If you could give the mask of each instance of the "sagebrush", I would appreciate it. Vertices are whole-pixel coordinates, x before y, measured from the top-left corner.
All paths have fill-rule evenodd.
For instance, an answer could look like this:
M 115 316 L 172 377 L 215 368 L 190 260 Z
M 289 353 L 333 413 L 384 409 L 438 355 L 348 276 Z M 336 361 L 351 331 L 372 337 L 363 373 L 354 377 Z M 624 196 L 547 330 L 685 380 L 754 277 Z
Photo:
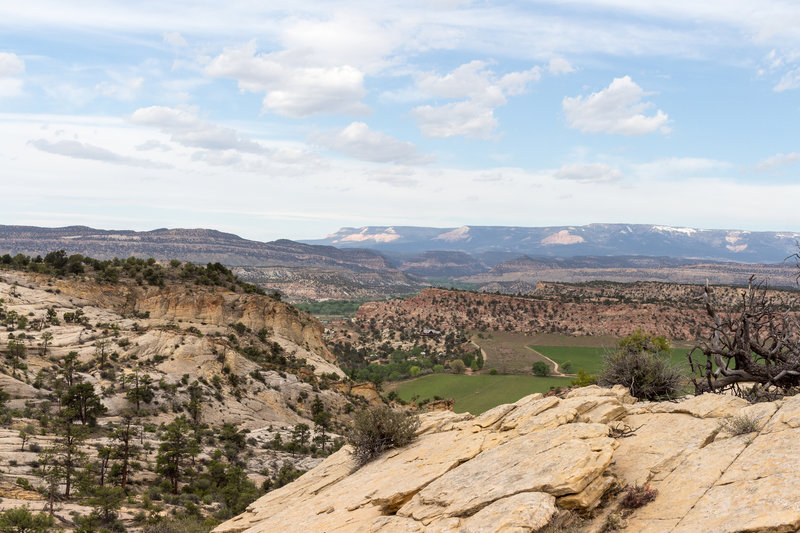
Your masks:
M 669 362 L 669 343 L 665 338 L 652 336 L 637 330 L 635 333 L 619 341 L 617 349 L 608 353 L 604 359 L 604 368 L 598 376 L 598 384 L 605 386 L 620 384 L 628 388 L 632 396 L 641 399 L 656 400 L 681 396 L 686 378 L 681 370 Z
M 352 428 L 347 437 L 348 441 L 354 448 L 354 455 L 358 466 L 362 466 L 376 458 L 387 449 L 406 446 L 416 438 L 416 431 L 419 426 L 419 420 L 417 416 L 403 411 L 394 410 L 387 406 L 380 406 L 366 409 L 356 414 Z
M 739 415 L 724 419 L 720 424 L 723 428 L 734 436 L 747 434 L 760 431 L 760 417 L 756 417 L 751 415 Z

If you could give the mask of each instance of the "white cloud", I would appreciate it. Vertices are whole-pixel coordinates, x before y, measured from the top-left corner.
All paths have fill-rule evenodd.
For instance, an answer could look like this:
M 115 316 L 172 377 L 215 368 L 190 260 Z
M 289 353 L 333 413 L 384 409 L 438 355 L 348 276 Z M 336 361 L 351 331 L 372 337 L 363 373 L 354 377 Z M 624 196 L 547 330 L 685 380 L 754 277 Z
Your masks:
M 240 48 L 227 49 L 208 64 L 205 70 L 206 74 L 213 77 L 236 79 L 241 90 L 253 92 L 266 92 L 263 102 L 263 110 L 294 118 L 301 118 L 319 114 L 365 114 L 369 109 L 360 101 L 366 94 L 363 73 L 356 68 L 346 65 L 324 67 L 318 66 L 303 66 L 307 58 L 303 52 L 278 52 L 266 54 L 257 54 L 254 41 Z
M 591 163 L 587 164 L 578 163 L 564 165 L 553 174 L 556 179 L 576 181 L 583 183 L 595 183 L 615 181 L 620 180 L 623 176 L 622 172 L 615 168 L 603 163 Z
M 414 108 L 411 113 L 416 120 L 423 134 L 428 137 L 446 137 L 461 135 L 477 138 L 489 138 L 499 124 L 494 114 L 494 107 L 507 104 L 507 96 L 517 96 L 525 93 L 530 83 L 541 79 L 541 69 L 536 67 L 523 71 L 517 71 L 498 76 L 488 68 L 489 64 L 483 61 L 475 60 L 460 66 L 444 76 L 431 72 L 420 73 L 416 75 L 416 85 L 422 93 L 435 97 L 464 100 L 437 106 L 426 105 Z
M 370 176 L 370 181 L 389 185 L 399 188 L 411 188 L 420 186 L 420 181 L 415 176 L 413 172 L 407 167 L 384 167 L 379 169 Z
M 642 99 L 647 93 L 628 76 L 615 78 L 607 88 L 587 96 L 565 97 L 561 103 L 570 127 L 586 132 L 616 134 L 631 136 L 636 136 L 658 131 L 665 133 L 669 132 L 669 116 L 660 109 L 653 115 L 648 116 L 644 113 L 655 106 L 650 102 L 643 102 Z
M 772 89 L 776 92 L 782 92 L 788 90 L 800 88 L 800 68 L 796 68 L 785 73 L 779 81 Z
M 4 52 L 0 52 L 0 77 L 8 77 L 23 73 L 25 70 L 25 65 L 23 60 L 19 58 L 16 54 Z
M 371 130 L 364 122 L 353 122 L 337 134 L 333 135 L 317 135 L 312 140 L 318 144 L 358 159 L 375 162 L 390 162 L 406 164 L 418 164 L 432 162 L 432 157 L 420 154 L 418 147 L 409 142 L 402 141 L 378 131 Z
M 551 2 L 488 3 L 484 2 L 384 3 L 366 6 L 361 2 L 326 2 L 297 0 L 289 5 L 277 2 L 177 0 L 167 5 L 157 2 L 93 2 L 92 9 L 76 10 L 56 0 L 38 0 L 34 3 L 21 1 L 3 12 L 5 26 L 22 30 L 46 27 L 100 29 L 109 35 L 152 32 L 202 35 L 210 41 L 215 38 L 229 39 L 231 35 L 256 36 L 300 48 L 311 48 L 333 59 L 344 56 L 364 64 L 376 55 L 381 59 L 396 52 L 413 54 L 433 50 L 469 49 L 496 58 L 499 54 L 538 60 L 552 55 L 555 49 L 563 54 L 666 55 L 674 57 L 719 57 L 720 49 L 750 45 L 796 47 L 800 41 L 797 29 L 800 5 L 787 0 L 760 0 L 756 10 L 751 0 L 693 2 L 669 0 L 568 0 L 571 6 L 553 11 Z
M 236 130 L 207 122 L 199 118 L 194 111 L 158 106 L 137 109 L 129 119 L 135 124 L 156 127 L 170 135 L 172 141 L 188 147 L 216 150 L 234 150 L 252 153 L 264 153 L 268 151 L 265 147 L 260 144 L 240 135 Z
M 293 17 L 288 20 L 280 34 L 279 41 L 287 51 L 303 51 L 306 56 L 307 65 L 326 67 L 349 65 L 369 74 L 376 74 L 392 62 L 391 57 L 396 48 L 404 45 L 407 38 L 408 22 L 360 8 L 356 9 L 334 9 L 328 16 L 316 17 Z
M 488 69 L 489 64 L 483 61 L 475 60 L 460 66 L 448 74 L 441 76 L 433 72 L 420 73 L 416 77 L 416 83 L 419 89 L 435 97 L 442 97 L 455 99 L 466 98 L 490 106 L 496 106 L 503 105 L 507 102 L 506 95 L 519 95 L 525 92 L 529 83 L 537 81 L 541 78 L 541 70 L 538 66 L 525 71 L 511 72 L 501 77 L 497 77 L 492 71 Z
M 0 78 L 0 98 L 9 98 L 18 96 L 22 94 L 23 82 L 22 80 L 14 78 Z
M 429 105 L 418 107 L 412 110 L 411 115 L 416 121 L 421 131 L 426 137 L 443 138 L 459 135 L 475 138 L 489 138 L 497 127 L 498 123 L 492 108 L 470 101 L 462 101 L 434 107 Z
M 278 172 L 276 165 L 282 165 L 279 171 L 287 175 L 293 175 L 297 170 L 288 167 L 319 164 L 318 156 L 305 150 L 288 146 L 270 146 L 243 135 L 237 130 L 209 122 L 198 117 L 195 109 L 183 109 L 158 106 L 137 109 L 129 118 L 130 122 L 138 125 L 154 127 L 169 135 L 171 141 L 188 148 L 199 149 L 192 154 L 191 159 L 215 166 L 235 166 L 240 170 L 247 172 Z M 164 150 L 164 145 L 155 141 L 148 141 L 137 146 L 137 150 L 159 149 Z
M 554 58 L 550 60 L 547 68 L 549 73 L 553 75 L 561 75 L 570 73 L 575 72 L 575 68 L 571 64 L 570 62 L 565 59 L 561 58 Z
M 650 162 L 637 165 L 634 168 L 637 175 L 644 179 L 654 179 L 688 177 L 706 177 L 719 175 L 720 171 L 728 170 L 732 168 L 731 164 L 727 162 L 708 158 L 676 157 L 668 157 L 655 160 Z
M 139 151 L 145 151 L 158 150 L 164 152 L 173 150 L 170 146 L 157 140 L 152 139 L 140 144 L 135 147 Z
M 0 155 L 5 173 L 21 178 L 4 183 L 8 197 L 18 199 L 7 206 L 6 217 L 20 224 L 55 225 L 79 224 L 102 219 L 110 227 L 149 229 L 156 227 L 212 227 L 259 239 L 312 238 L 343 225 L 421 225 L 451 227 L 466 223 L 478 225 L 529 225 L 531 196 L 537 197 L 537 225 L 581 224 L 608 220 L 610 213 L 625 213 L 625 222 L 688 226 L 797 231 L 796 200 L 800 195 L 800 184 L 791 181 L 769 185 L 724 177 L 687 180 L 657 180 L 640 184 L 621 162 L 602 161 L 625 172 L 625 188 L 618 182 L 585 183 L 553 177 L 558 168 L 543 173 L 509 167 L 463 169 L 444 164 L 418 167 L 382 166 L 341 158 L 301 167 L 300 178 L 284 173 L 282 168 L 242 165 L 242 160 L 220 167 L 201 157 L 214 155 L 216 162 L 254 155 L 219 152 L 208 154 L 174 145 L 171 152 L 149 154 L 176 167 L 169 172 L 119 164 L 110 175 L 108 166 L 76 158 L 46 156 L 26 141 L 43 137 L 58 140 L 57 131 L 124 156 L 142 154 L 131 149 L 155 137 L 151 130 L 107 117 L 26 116 L 5 114 L 0 132 Z M 231 195 L 232 190 L 247 190 L 247 194 Z M 195 152 L 195 161 L 188 160 L 187 152 Z M 493 175 L 503 179 L 501 184 L 491 179 Z
M 109 73 L 112 80 L 105 80 L 95 85 L 95 90 L 105 97 L 111 97 L 123 100 L 132 100 L 136 98 L 138 91 L 144 86 L 144 78 L 140 76 L 126 78 L 120 75 L 113 73 Z
M 754 170 L 757 172 L 768 172 L 776 169 L 794 164 L 800 160 L 800 153 L 794 152 L 789 153 L 779 153 L 764 159 L 754 166 Z
M 143 159 L 124 156 L 104 148 L 90 144 L 72 140 L 50 141 L 43 139 L 29 141 L 30 145 L 42 151 L 50 153 L 79 159 L 83 159 L 144 168 L 170 168 L 169 165 L 158 163 Z
M 188 46 L 188 44 L 182 35 L 178 32 L 167 32 L 163 34 L 163 41 L 168 44 L 174 47 L 184 47 Z
M 11 98 L 22 94 L 23 81 L 13 76 L 24 73 L 25 69 L 25 62 L 14 53 L 0 52 L 0 98 Z

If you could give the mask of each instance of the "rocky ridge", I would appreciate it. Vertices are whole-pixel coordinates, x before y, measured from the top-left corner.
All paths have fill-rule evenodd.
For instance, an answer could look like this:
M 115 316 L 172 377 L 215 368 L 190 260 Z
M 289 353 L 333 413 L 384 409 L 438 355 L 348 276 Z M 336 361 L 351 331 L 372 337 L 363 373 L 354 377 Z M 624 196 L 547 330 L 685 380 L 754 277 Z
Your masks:
M 569 513 L 585 517 L 571 531 L 604 531 L 611 527 L 632 533 L 745 532 L 789 532 L 800 528 L 800 498 L 795 489 L 800 480 L 800 471 L 794 459 L 800 435 L 800 397 L 752 405 L 737 397 L 707 394 L 674 402 L 637 402 L 622 386 L 606 389 L 594 386 L 572 390 L 563 398 L 534 394 L 509 405 L 501 405 L 477 417 L 444 411 L 423 415 L 418 439 L 406 448 L 391 451 L 355 472 L 350 447 L 345 447 L 298 480 L 255 501 L 246 512 L 220 525 L 214 533 L 263 533 L 277 531 L 461 532 L 540 531 Z M 621 487 L 646 484 L 658 492 L 654 501 L 637 509 L 623 509 Z M 736 435 L 725 422 L 738 415 L 757 421 L 758 431 Z
M 617 298 L 605 297 L 581 299 L 571 295 L 544 294 L 540 297 L 536 292 L 530 297 L 524 297 L 429 288 L 412 297 L 381 302 L 367 302 L 359 308 L 354 318 L 357 324 L 372 325 L 380 330 L 404 331 L 411 333 L 429 327 L 444 332 L 474 330 L 497 331 L 511 331 L 533 334 L 544 332 L 594 336 L 610 335 L 622 337 L 640 328 L 673 339 L 693 339 L 701 336 L 706 317 L 700 301 L 701 287 L 694 286 L 698 300 L 690 303 L 675 302 L 662 298 L 649 301 L 623 301 Z
M 197 508 L 196 519 L 222 520 L 236 514 L 261 493 L 282 484 L 320 463 L 341 442 L 339 436 L 357 405 L 381 402 L 374 384 L 347 381 L 322 340 L 322 324 L 295 307 L 235 284 L 202 285 L 175 276 L 180 267 L 172 265 L 157 285 L 122 276 L 114 282 L 103 281 L 88 261 L 85 273 L 55 275 L 0 269 L 0 389 L 7 400 L 0 399 L 0 511 L 28 505 L 39 511 L 45 504 L 41 471 L 42 454 L 61 445 L 61 426 L 54 425 L 69 394 L 85 383 L 98 404 L 95 425 L 90 419 L 75 452 L 86 458 L 73 473 L 91 481 L 119 458 L 114 455 L 101 462 L 100 451 L 117 445 L 114 429 L 127 423 L 136 436 L 132 449 L 137 465 L 127 479 L 127 497 L 116 516 L 130 531 L 141 531 L 144 512 L 154 520 L 167 520 L 171 513 L 184 511 L 189 497 Z M 198 480 L 191 490 L 214 490 L 203 478 L 218 474 L 223 462 L 227 476 L 235 476 L 237 500 L 223 500 L 217 491 L 200 498 L 164 489 L 158 467 L 160 448 L 170 425 L 186 416 L 197 454 L 193 476 L 180 482 L 184 488 Z M 88 489 L 68 494 L 59 488 L 55 516 L 67 532 L 94 510 Z M 217 458 L 228 437 L 236 440 L 237 459 Z M 105 476 L 106 483 L 119 487 L 120 479 Z
M 571 335 L 599 336 L 608 335 L 620 337 L 631 334 L 638 328 L 677 340 L 691 340 L 704 337 L 708 318 L 703 303 L 703 287 L 699 285 L 686 285 L 645 282 L 626 284 L 607 282 L 593 282 L 584 284 L 540 283 L 525 296 L 428 288 L 411 297 L 380 302 L 368 302 L 360 306 L 354 318 L 358 324 L 373 326 L 378 329 L 412 332 L 430 328 L 446 332 L 457 330 L 511 331 L 530 334 L 545 333 L 561 333 Z M 719 305 L 734 306 L 741 301 L 742 288 L 714 286 L 713 296 Z M 766 293 L 777 306 L 792 309 L 797 295 L 796 291 L 773 289 Z
M 149 231 L 103 230 L 80 226 L 53 228 L 0 225 L 0 255 L 24 253 L 33 257 L 64 249 L 69 255 L 80 254 L 100 259 L 125 258 L 132 256 L 169 260 L 175 258 L 200 264 L 219 262 L 230 267 L 239 267 L 236 273 L 244 280 L 298 299 L 335 298 L 378 298 L 390 294 L 403 294 L 420 289 L 419 283 L 400 271 L 383 256 L 373 251 L 358 249 L 341 250 L 330 246 L 312 246 L 284 239 L 270 242 L 252 241 L 232 234 L 206 229 L 160 229 Z
M 39 372 L 52 372 L 68 352 L 76 351 L 82 364 L 93 365 L 100 345 L 119 358 L 112 366 L 118 366 L 118 373 L 135 368 L 150 373 L 154 381 L 180 385 L 184 375 L 209 382 L 217 376 L 237 375 L 242 384 L 238 391 L 221 388 L 219 401 L 210 400 L 215 406 L 204 415 L 208 423 L 226 421 L 253 428 L 275 423 L 286 424 L 308 423 L 310 415 L 302 409 L 294 410 L 289 406 L 300 393 L 311 394 L 320 376 L 344 376 L 322 338 L 323 329 L 320 323 L 292 306 L 267 297 L 200 286 L 170 285 L 164 287 L 140 286 L 133 284 L 106 284 L 72 278 L 54 278 L 39 274 L 3 271 L 0 276 L 0 294 L 6 309 L 33 322 L 40 319 L 52 308 L 58 316 L 79 310 L 85 318 L 83 323 L 61 323 L 27 335 L 27 370 L 23 376 L 0 375 L 0 386 L 12 395 L 12 405 L 43 395 L 29 384 Z M 253 333 L 263 329 L 268 333 L 267 340 L 284 354 L 306 362 L 296 373 L 267 370 L 238 352 L 230 338 L 231 324 L 241 323 Z M 317 393 L 331 408 L 340 409 L 348 402 L 334 387 Z M 118 387 L 117 392 L 103 400 L 111 416 L 129 407 Z M 103 377 L 96 368 L 84 377 L 98 388 L 114 387 L 114 382 Z M 52 335 L 46 357 L 40 356 L 42 337 L 46 331 Z M 0 345 L 5 347 L 14 331 L 0 331 Z M 361 396 L 374 396 L 374 391 L 357 391 Z M 184 401 L 180 391 L 177 398 L 165 402 Z M 260 373 L 262 381 L 252 379 L 253 373 Z M 209 395 L 213 397 L 216 389 L 208 387 Z

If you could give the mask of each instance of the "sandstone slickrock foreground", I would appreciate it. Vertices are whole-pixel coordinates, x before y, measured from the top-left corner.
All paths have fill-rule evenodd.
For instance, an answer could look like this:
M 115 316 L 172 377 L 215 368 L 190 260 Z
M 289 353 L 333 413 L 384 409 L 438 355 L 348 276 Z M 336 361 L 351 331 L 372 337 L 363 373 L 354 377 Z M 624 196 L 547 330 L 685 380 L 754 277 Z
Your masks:
M 562 510 L 595 511 L 582 527 L 586 531 L 603 531 L 611 514 L 620 511 L 621 486 L 647 483 L 659 493 L 654 501 L 629 513 L 616 514 L 615 521 L 628 532 L 786 532 L 800 529 L 800 428 L 800 397 L 753 405 L 732 396 L 703 395 L 676 402 L 637 403 L 622 386 L 607 390 L 594 386 L 573 390 L 563 399 L 534 394 L 509 405 L 501 405 L 479 416 L 439 412 L 423 415 L 418 439 L 406 448 L 390 451 L 357 471 L 347 446 L 296 481 L 257 500 L 244 513 L 215 528 L 215 533 L 318 532 L 535 532 L 546 526 Z M 722 422 L 728 417 L 743 415 L 759 419 L 759 432 L 733 436 Z M 624 438 L 611 429 L 625 425 L 635 431 Z

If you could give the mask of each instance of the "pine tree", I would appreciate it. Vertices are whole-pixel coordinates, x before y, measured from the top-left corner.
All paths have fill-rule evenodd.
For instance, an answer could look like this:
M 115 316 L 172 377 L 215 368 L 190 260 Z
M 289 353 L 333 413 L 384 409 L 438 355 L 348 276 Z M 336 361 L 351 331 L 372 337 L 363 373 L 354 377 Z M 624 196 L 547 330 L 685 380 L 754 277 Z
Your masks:
M 190 426 L 185 417 L 181 416 L 168 425 L 162 439 L 157 456 L 156 465 L 156 472 L 168 479 L 172 486 L 172 493 L 177 494 L 180 481 L 188 474 L 188 461 L 199 454 L 199 447 L 197 441 L 190 435 Z
M 92 384 L 85 382 L 71 386 L 62 397 L 62 404 L 73 412 L 76 419 L 80 420 L 82 425 L 96 426 L 97 417 L 105 413 L 107 409 L 102 403 L 99 396 L 95 392 Z
M 129 480 L 132 460 L 137 456 L 138 450 L 133 443 L 134 433 L 134 429 L 132 426 L 132 416 L 128 413 L 124 413 L 121 421 L 118 426 L 113 426 L 109 436 L 115 441 L 112 447 L 112 456 L 119 461 L 115 466 L 118 472 L 121 488 L 125 489 Z

